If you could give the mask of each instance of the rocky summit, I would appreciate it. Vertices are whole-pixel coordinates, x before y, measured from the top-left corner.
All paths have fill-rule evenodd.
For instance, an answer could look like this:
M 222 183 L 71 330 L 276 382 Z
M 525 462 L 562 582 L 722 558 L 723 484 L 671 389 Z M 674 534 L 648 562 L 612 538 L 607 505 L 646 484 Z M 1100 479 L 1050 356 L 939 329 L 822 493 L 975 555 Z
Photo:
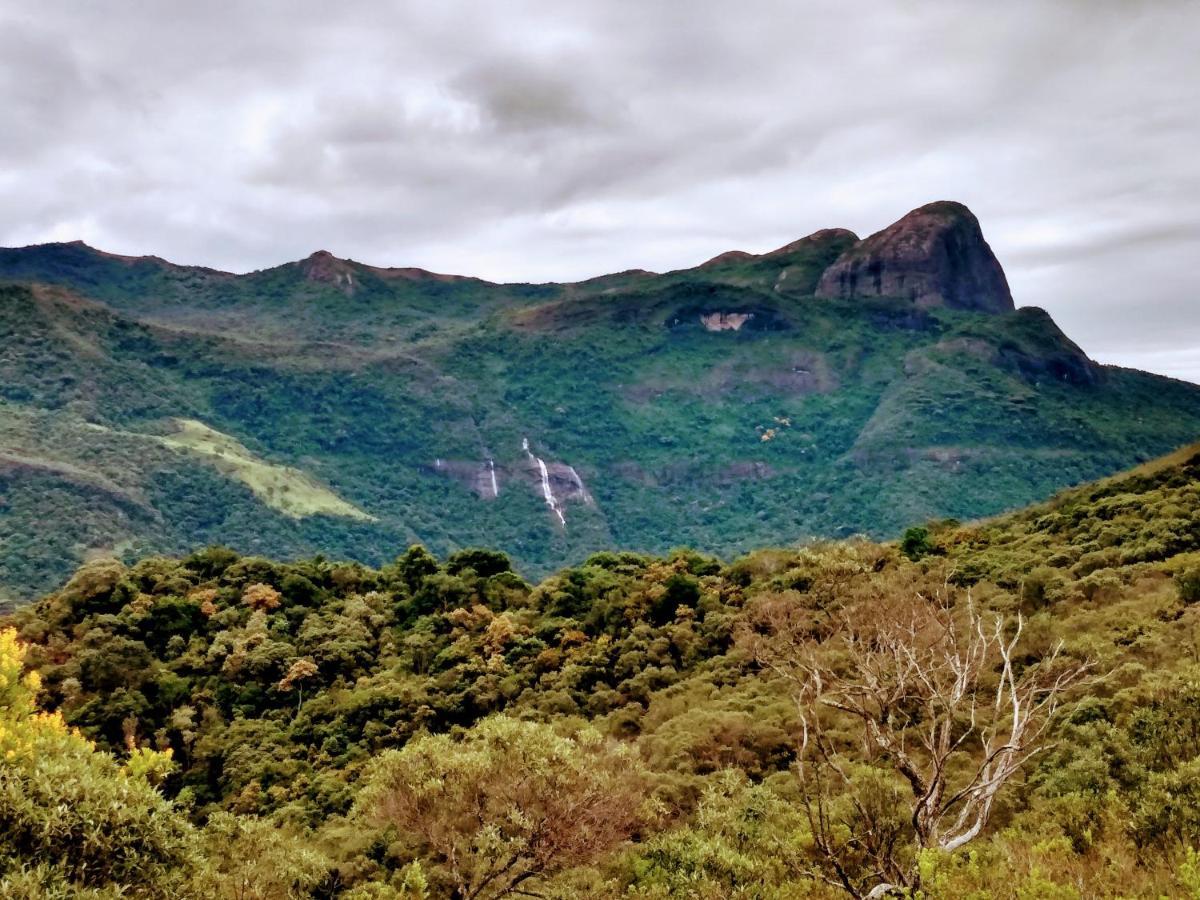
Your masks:
M 920 207 L 887 228 L 852 246 L 823 273 L 815 293 L 818 297 L 835 298 L 892 297 L 911 299 L 919 307 L 935 306 L 991 313 L 1011 312 L 1015 306 L 1004 272 L 983 236 L 979 221 L 963 204 L 943 201 Z
M 754 546 L 860 533 L 886 538 L 923 519 L 984 517 L 1168 451 L 1200 433 L 1200 387 L 1092 362 L 1041 309 L 1019 308 L 974 215 L 961 204 L 939 201 L 862 240 L 845 229 L 829 228 L 765 253 L 730 251 L 696 267 L 658 274 L 635 269 L 571 284 L 494 284 L 476 278 L 373 266 L 319 252 L 299 262 L 238 275 L 142 257 L 115 256 L 76 242 L 0 250 L 0 603 L 50 588 L 83 559 L 186 551 L 207 543 L 226 543 L 241 553 L 293 557 L 317 553 L 381 564 L 415 541 L 442 555 L 471 545 L 503 549 L 531 577 L 611 547 L 655 552 L 684 544 L 728 557 Z

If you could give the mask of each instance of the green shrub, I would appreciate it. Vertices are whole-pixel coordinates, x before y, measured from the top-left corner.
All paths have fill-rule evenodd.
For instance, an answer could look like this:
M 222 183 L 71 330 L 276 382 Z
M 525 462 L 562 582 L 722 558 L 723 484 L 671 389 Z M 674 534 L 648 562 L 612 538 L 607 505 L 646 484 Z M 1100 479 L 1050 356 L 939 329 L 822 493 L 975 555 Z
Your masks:
M 923 557 L 934 553 L 936 549 L 935 545 L 930 541 L 930 535 L 928 529 L 922 526 L 913 526 L 904 532 L 901 542 L 900 549 L 910 560 L 916 561 Z
M 1183 570 L 1175 575 L 1175 581 L 1179 596 L 1182 601 L 1189 604 L 1200 601 L 1200 565 Z
M 1030 571 L 1022 581 L 1020 594 L 1022 602 L 1030 609 L 1035 610 L 1043 607 L 1057 599 L 1062 589 L 1064 581 L 1059 571 L 1045 566 L 1039 566 Z

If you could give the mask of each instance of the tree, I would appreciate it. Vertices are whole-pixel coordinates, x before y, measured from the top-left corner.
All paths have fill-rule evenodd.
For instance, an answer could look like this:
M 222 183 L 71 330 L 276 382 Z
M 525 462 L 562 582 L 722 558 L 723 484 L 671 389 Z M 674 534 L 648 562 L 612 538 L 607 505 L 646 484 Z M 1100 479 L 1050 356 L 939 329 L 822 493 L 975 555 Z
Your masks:
M 35 699 L 40 684 L 36 673 L 23 674 L 26 650 L 12 629 L 0 629 L 0 897 L 82 896 L 89 891 L 105 892 L 103 896 L 166 897 L 189 864 L 190 826 L 149 783 L 164 776 L 171 765 L 169 755 L 140 749 L 126 767 L 66 726 L 60 714 L 37 711 Z
M 301 658 L 292 663 L 283 679 L 276 685 L 277 691 L 288 692 L 296 688 L 298 697 L 297 702 L 297 712 L 303 703 L 303 689 L 302 682 L 318 674 L 319 670 L 317 666 L 311 659 Z
M 987 825 L 997 797 L 1030 758 L 1047 748 L 1048 729 L 1067 689 L 1083 677 L 1088 663 L 1064 659 L 1061 642 L 1035 665 L 1017 664 L 1023 621 L 983 615 L 968 595 L 956 606 L 944 584 L 933 591 L 888 590 L 860 593 L 823 611 L 828 618 L 818 626 L 811 615 L 796 615 L 796 602 L 781 598 L 758 609 L 756 657 L 790 684 L 803 729 L 798 763 L 802 798 L 812 835 L 816 874 L 857 898 L 875 898 L 919 886 L 918 852 L 929 850 L 952 851 L 975 839 Z M 852 735 L 872 765 L 851 765 Z
M 729 767 L 708 780 L 691 820 L 651 837 L 637 847 L 631 862 L 629 895 L 644 898 L 688 898 L 692 900 L 742 900 L 806 896 L 810 893 L 790 893 L 779 890 L 782 885 L 794 883 L 798 851 L 789 836 L 803 829 L 803 814 L 766 784 L 752 782 L 739 769 Z
M 278 827 L 267 819 L 215 812 L 199 835 L 200 859 L 189 895 L 227 900 L 265 900 L 311 896 L 310 891 L 328 873 L 329 863 L 320 853 L 305 846 L 295 832 Z
M 916 561 L 935 552 L 936 547 L 930 540 L 930 534 L 928 528 L 921 526 L 914 526 L 909 528 L 904 532 L 900 546 L 901 551 L 912 561 Z
M 411 593 L 417 593 L 425 578 L 439 571 L 439 565 L 437 560 L 423 545 L 412 545 L 395 561 L 395 567 L 400 576 L 401 580 Z
M 1174 577 L 1179 597 L 1184 603 L 1191 604 L 1200 601 L 1200 567 L 1193 566 L 1176 573 Z
M 281 594 L 273 587 L 264 583 L 253 583 L 246 587 L 242 595 L 242 601 L 254 610 L 272 611 L 281 605 Z
M 511 562 L 505 553 L 479 548 L 468 548 L 451 554 L 446 563 L 446 571 L 452 575 L 457 575 L 466 570 L 472 570 L 479 578 L 489 578 L 501 573 L 511 571 Z
M 486 900 L 528 893 L 527 882 L 594 860 L 626 840 L 640 821 L 644 790 L 644 773 L 631 749 L 604 742 L 596 732 L 586 731 L 573 738 L 559 736 L 547 725 L 497 716 L 480 722 L 459 741 L 445 735 L 418 737 L 401 750 L 387 752 L 374 763 L 359 801 L 359 812 L 376 825 L 390 825 L 416 840 L 433 876 L 447 884 L 456 900 Z

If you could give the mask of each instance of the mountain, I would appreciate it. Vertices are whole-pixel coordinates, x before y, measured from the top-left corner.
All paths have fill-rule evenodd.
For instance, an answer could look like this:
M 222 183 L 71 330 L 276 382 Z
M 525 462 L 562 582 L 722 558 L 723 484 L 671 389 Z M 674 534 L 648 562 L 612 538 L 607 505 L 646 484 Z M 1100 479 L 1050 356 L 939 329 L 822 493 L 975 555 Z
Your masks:
M 766 254 L 728 252 L 694 268 L 660 274 L 634 270 L 569 284 L 501 284 L 414 269 L 374 267 L 319 251 L 305 260 L 243 275 L 107 254 L 77 242 L 0 250 L 0 588 L 10 603 L 51 588 L 85 558 L 185 552 L 204 543 L 226 542 L 240 552 L 294 558 L 323 553 L 379 565 L 415 541 L 442 555 L 467 546 L 497 546 L 531 578 L 610 546 L 655 552 L 685 544 L 728 557 L 757 545 L 860 533 L 884 538 L 917 521 L 992 515 L 1161 454 L 1200 435 L 1200 387 L 1091 361 L 1041 309 L 1015 307 L 1006 280 L 972 213 L 957 203 L 926 205 L 864 240 L 843 229 L 823 230 Z
M 950 308 L 995 313 L 1012 312 L 1015 307 L 1003 270 L 984 240 L 978 221 L 964 205 L 943 201 L 918 208 L 887 229 L 853 245 L 823 273 L 815 291 L 818 297 L 888 297 L 909 298 L 919 307 L 942 306 Z

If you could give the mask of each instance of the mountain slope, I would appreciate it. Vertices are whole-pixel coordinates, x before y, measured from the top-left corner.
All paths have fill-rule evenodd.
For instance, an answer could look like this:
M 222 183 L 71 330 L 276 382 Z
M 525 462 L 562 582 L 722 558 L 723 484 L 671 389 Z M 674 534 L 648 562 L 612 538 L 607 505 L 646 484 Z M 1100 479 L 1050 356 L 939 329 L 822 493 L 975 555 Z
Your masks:
M 503 285 L 409 269 L 382 269 L 321 254 L 244 276 L 108 255 L 76 243 L 0 251 L 0 588 L 12 600 L 49 588 L 88 555 L 180 552 L 209 541 L 283 557 L 327 553 L 379 564 L 416 539 L 440 553 L 471 545 L 497 546 L 531 577 L 610 545 L 657 552 L 683 543 L 728 556 L 765 543 L 850 534 L 893 535 L 916 520 L 987 516 L 1154 457 L 1200 435 L 1200 387 L 1092 362 L 1039 309 L 1013 309 L 1007 285 L 974 217 L 957 203 L 926 206 L 865 241 L 842 229 L 825 230 L 766 254 L 728 253 L 693 269 L 657 274 L 633 271 L 566 285 Z M 218 459 L 164 445 L 181 419 L 215 431 L 257 461 L 325 491 L 361 515 L 336 515 L 336 505 L 291 516 Z
M 507 778 L 526 761 L 522 730 L 577 737 L 585 724 L 642 774 L 634 796 L 653 799 L 644 822 L 623 846 L 598 850 L 587 868 L 529 882 L 542 897 L 846 897 L 827 873 L 801 757 L 817 705 L 812 684 L 764 645 L 862 677 L 862 694 L 883 705 L 896 678 L 911 678 L 899 709 L 873 726 L 902 733 L 904 761 L 928 772 L 928 716 L 951 715 L 922 700 L 918 680 L 955 685 L 955 778 L 969 777 L 988 750 L 973 729 L 991 715 L 997 672 L 988 661 L 973 680 L 964 619 L 939 619 L 964 641 L 950 657 L 929 656 L 939 628 L 904 631 L 904 663 L 858 668 L 876 633 L 894 636 L 930 609 L 982 614 L 980 634 L 1003 621 L 1021 674 L 1087 661 L 1095 675 L 1066 693 L 1041 747 L 1005 787 L 981 832 L 959 851 L 916 854 L 909 813 L 920 791 L 898 772 L 900 753 L 880 752 L 852 717 L 836 718 L 838 762 L 854 775 L 829 787 L 836 827 L 849 836 L 885 823 L 889 856 L 921 871 L 921 893 L 933 900 L 967 897 L 1194 897 L 1200 833 L 1196 802 L 1200 771 L 1200 445 L 988 522 L 944 526 L 899 548 L 855 540 L 753 552 L 726 564 L 687 549 L 659 558 L 603 551 L 532 586 L 497 552 L 473 548 L 439 561 L 417 546 L 379 569 L 318 558 L 286 563 L 210 547 L 181 558 L 92 561 L 51 594 L 0 621 L 0 652 L 12 648 L 15 626 L 44 705 L 116 758 L 145 763 L 148 749 L 171 752 L 159 774 L 176 816 L 210 824 L 243 817 L 207 850 L 264 878 L 302 852 L 316 853 L 324 888 L 311 896 L 384 896 L 420 864 L 434 897 L 452 897 L 451 871 L 475 858 L 494 859 L 495 840 L 479 840 L 455 857 L 420 836 L 450 818 L 482 829 L 493 812 L 510 828 L 516 811 L 545 809 Z M 403 747 L 408 761 L 437 734 L 433 759 L 447 762 L 498 726 L 511 738 L 460 778 L 468 800 L 440 792 L 397 830 L 362 809 L 378 759 Z M 33 842 L 22 822 L 84 815 L 47 788 L 0 822 L 0 890 L 20 864 L 54 866 L 96 829 L 43 828 Z M 157 795 L 134 796 L 112 842 L 136 842 L 143 810 L 167 816 Z M 834 846 L 841 863 L 867 878 L 879 865 L 852 839 Z M 558 793 L 574 786 L 569 756 L 546 763 Z M 440 785 L 418 764 L 412 776 L 423 799 Z M 15 765 L 50 766 L 63 751 L 60 744 Z M 146 884 L 153 862 L 140 861 L 126 881 Z M 72 771 L 67 783 L 74 799 L 94 796 Z M 264 859 L 260 828 L 276 836 L 274 856 Z M 498 782 L 505 790 L 494 804 L 476 800 Z M 185 875 L 195 851 L 169 862 Z M 806 767 L 821 764 L 809 744 Z

